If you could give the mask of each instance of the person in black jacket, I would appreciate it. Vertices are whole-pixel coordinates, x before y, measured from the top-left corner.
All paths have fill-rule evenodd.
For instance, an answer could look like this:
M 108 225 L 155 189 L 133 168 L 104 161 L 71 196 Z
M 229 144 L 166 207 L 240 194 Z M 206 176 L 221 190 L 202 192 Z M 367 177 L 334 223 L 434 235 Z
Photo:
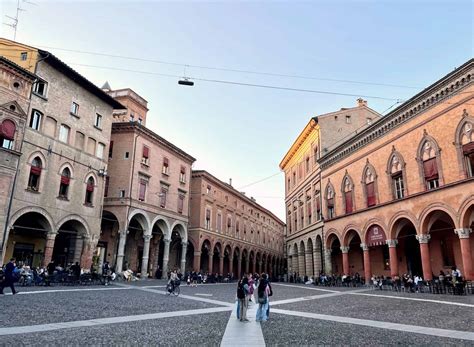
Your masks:
M 1 284 L 0 291 L 0 295 L 4 294 L 3 289 L 8 286 L 9 286 L 11 290 L 13 295 L 18 293 L 19 292 L 15 290 L 14 285 L 14 271 L 16 267 L 15 260 L 15 258 L 11 258 L 9 263 L 5 266 L 4 276 L 4 280 Z

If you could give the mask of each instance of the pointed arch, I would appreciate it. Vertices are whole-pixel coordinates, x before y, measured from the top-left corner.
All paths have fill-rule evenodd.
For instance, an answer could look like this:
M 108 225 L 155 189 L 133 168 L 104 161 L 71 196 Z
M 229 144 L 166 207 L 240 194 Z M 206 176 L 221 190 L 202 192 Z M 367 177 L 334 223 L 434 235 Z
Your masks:
M 341 186 L 341 193 L 343 197 L 343 203 L 345 214 L 348 214 L 353 212 L 355 208 L 354 203 L 354 190 L 355 186 L 353 181 L 351 177 L 348 173 L 347 170 L 343 178 Z
M 456 148 L 457 155 L 460 173 L 460 176 L 464 178 L 474 177 L 474 117 L 470 116 L 465 109 L 462 117 L 456 129 L 455 134 L 454 144 Z
M 334 187 L 330 181 L 329 179 L 326 185 L 325 191 L 324 200 L 326 204 L 326 217 L 327 219 L 331 219 L 335 217 L 336 216 L 335 211 L 335 191 Z
M 402 155 L 393 146 L 392 151 L 387 162 L 387 166 L 386 173 L 389 181 L 391 185 L 392 197 L 394 199 L 400 199 L 408 195 L 408 188 L 406 172 L 406 164 Z
M 361 182 L 363 189 L 364 200 L 366 201 L 366 206 L 369 207 L 375 206 L 378 202 L 378 187 L 377 182 L 378 176 L 376 172 L 375 167 L 370 163 L 368 158 L 362 174 Z
M 440 154 L 441 150 L 436 140 L 425 132 L 417 148 L 417 155 L 416 159 L 419 167 L 420 177 L 421 182 L 424 189 L 420 190 L 429 190 L 437 188 L 444 184 L 442 172 L 441 158 Z

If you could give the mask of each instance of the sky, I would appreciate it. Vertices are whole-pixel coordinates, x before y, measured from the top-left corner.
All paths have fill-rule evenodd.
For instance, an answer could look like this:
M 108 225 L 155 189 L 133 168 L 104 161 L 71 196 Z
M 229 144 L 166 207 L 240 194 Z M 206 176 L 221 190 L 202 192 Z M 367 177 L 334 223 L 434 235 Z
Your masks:
M 17 41 L 50 51 L 100 87 L 107 80 L 113 89 L 131 88 L 148 101 L 147 126 L 197 159 L 193 169 L 204 169 L 224 181 L 233 180 L 233 185 L 285 221 L 284 178 L 278 164 L 311 117 L 355 105 L 359 95 L 368 101 L 368 106 L 381 113 L 393 105 L 397 99 L 406 100 L 474 56 L 473 29 L 473 3 L 463 0 L 429 1 L 261 1 L 62 1 L 30 0 L 34 5 L 20 0 L 22 9 L 19 19 Z M 180 76 L 356 95 L 346 96 L 272 89 L 196 80 L 193 87 L 177 85 L 179 78 L 162 75 Z M 1 0 L 0 13 L 4 22 L 9 22 L 5 15 L 15 16 L 17 1 Z M 12 28 L 2 24 L 1 36 L 13 39 Z M 307 78 L 275 76 L 261 73 L 302 76 Z M 106 54 L 117 57 L 80 53 L 76 51 Z M 245 70 L 259 73 L 245 73 L 226 70 Z

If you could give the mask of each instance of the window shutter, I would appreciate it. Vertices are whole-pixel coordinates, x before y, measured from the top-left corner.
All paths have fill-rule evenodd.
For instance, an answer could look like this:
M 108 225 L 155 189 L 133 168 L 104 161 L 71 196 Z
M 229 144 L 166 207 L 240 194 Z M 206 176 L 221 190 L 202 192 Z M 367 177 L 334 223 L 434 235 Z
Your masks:
M 140 180 L 139 195 L 139 200 L 145 201 L 146 185 L 146 181 L 144 180 Z
M 87 191 L 92 192 L 94 191 L 94 185 L 93 183 L 91 184 L 87 184 Z
M 7 119 L 3 121 L 0 127 L 0 132 L 6 140 L 14 140 L 14 136 L 16 128 L 16 126 L 14 122 L 10 120 Z
M 374 183 L 375 182 L 372 182 L 367 184 L 366 185 L 367 203 L 368 207 L 373 206 L 376 204 L 375 188 Z
M 353 209 L 352 202 L 352 191 L 350 191 L 345 193 L 345 199 L 346 209 L 346 213 L 352 213 Z
M 327 200 L 327 203 L 328 207 L 334 207 L 334 198 L 331 198 Z
M 183 166 L 181 166 L 180 172 L 181 174 L 185 174 L 186 172 L 186 168 Z
M 147 146 L 143 146 L 143 158 L 147 158 L 148 160 L 149 156 L 149 148 Z
M 311 216 L 312 214 L 311 204 L 312 203 L 308 202 L 307 207 L 308 215 Z
M 163 165 L 167 167 L 169 166 L 169 162 L 168 158 L 164 158 L 163 161 Z
M 474 153 L 474 142 L 470 142 L 470 143 L 463 145 L 462 147 L 464 155 L 469 155 L 473 153 Z
M 431 158 L 431 159 L 424 161 L 423 164 L 425 178 L 426 180 L 430 180 L 437 179 L 438 177 L 438 171 L 436 163 L 436 158 Z
M 69 185 L 70 181 L 70 178 L 66 176 L 63 176 L 62 174 L 61 179 L 61 184 Z
M 31 173 L 36 175 L 40 175 L 42 170 L 42 168 L 40 167 L 35 166 L 31 166 Z

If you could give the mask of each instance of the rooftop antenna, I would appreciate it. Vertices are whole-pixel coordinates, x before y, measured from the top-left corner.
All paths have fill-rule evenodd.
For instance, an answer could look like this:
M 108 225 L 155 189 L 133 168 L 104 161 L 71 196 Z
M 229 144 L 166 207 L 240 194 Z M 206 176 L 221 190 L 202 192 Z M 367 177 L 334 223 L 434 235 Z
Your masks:
M 21 8 L 20 3 L 20 0 L 17 0 L 16 14 L 15 17 L 10 16 L 8 15 L 4 15 L 13 23 L 2 23 L 5 25 L 12 27 L 14 32 L 13 39 L 15 42 L 16 38 L 17 30 L 19 19 L 19 15 L 21 11 L 26 11 L 25 9 Z M 33 2 L 26 0 L 22 0 L 21 2 L 24 3 L 31 4 L 37 6 L 37 4 Z

